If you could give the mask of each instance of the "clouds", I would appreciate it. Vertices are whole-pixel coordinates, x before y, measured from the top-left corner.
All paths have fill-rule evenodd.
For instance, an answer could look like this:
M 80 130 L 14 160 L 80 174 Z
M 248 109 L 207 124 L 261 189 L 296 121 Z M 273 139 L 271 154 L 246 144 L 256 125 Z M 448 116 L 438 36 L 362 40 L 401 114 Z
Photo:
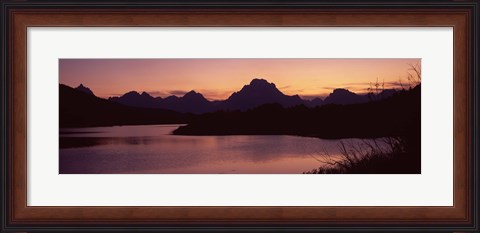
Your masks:
M 411 68 L 408 64 L 420 63 L 420 59 L 316 59 L 288 58 L 208 59 L 185 59 L 61 59 L 59 64 L 60 82 L 70 86 L 77 86 L 82 82 L 94 91 L 97 96 L 107 97 L 121 95 L 130 91 L 146 92 L 153 96 L 163 98 L 171 95 L 182 96 L 192 90 L 201 93 L 209 100 L 220 100 L 228 98 L 233 92 L 238 91 L 256 77 L 261 77 L 276 84 L 279 90 L 288 95 L 315 96 L 329 95 L 328 93 L 337 88 L 347 88 L 353 91 L 366 91 L 377 79 L 385 81 L 385 88 L 395 88 L 410 87 L 407 76 Z
M 160 97 L 165 96 L 169 94 L 168 92 L 158 91 L 147 91 L 147 93 L 154 97 Z
M 190 91 L 182 90 L 172 90 L 167 92 L 171 95 L 179 96 L 182 96 L 189 92 Z

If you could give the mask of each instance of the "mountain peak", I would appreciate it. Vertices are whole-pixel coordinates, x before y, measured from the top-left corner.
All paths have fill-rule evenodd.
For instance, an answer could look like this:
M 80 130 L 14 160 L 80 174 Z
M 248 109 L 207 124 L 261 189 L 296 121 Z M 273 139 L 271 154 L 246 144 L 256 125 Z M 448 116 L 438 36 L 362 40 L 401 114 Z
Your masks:
M 224 105 L 226 109 L 230 109 L 237 110 L 237 109 L 244 110 L 250 109 L 264 104 L 268 104 L 277 103 L 285 107 L 288 107 L 302 104 L 303 101 L 298 95 L 294 96 L 287 96 L 277 89 L 275 83 L 269 83 L 266 79 L 255 78 L 249 84 L 244 86 L 240 91 L 234 93 L 226 100 Z
M 270 83 L 266 80 L 264 79 L 254 78 L 248 85 L 244 85 L 242 89 L 238 92 L 233 93 L 233 94 L 237 93 L 244 93 L 242 94 L 251 93 L 255 93 L 259 94 L 260 93 L 269 93 L 272 95 L 278 95 L 282 94 L 276 87 L 274 83 Z
M 77 90 L 83 92 L 87 94 L 95 96 L 94 95 L 94 94 L 89 88 L 85 86 L 81 83 L 78 87 L 74 88 Z
M 354 93 L 346 89 L 342 88 L 336 88 L 338 89 L 334 89 L 333 92 L 335 94 L 350 93 Z
M 144 91 L 144 92 L 141 93 L 141 96 L 146 97 L 152 97 L 150 94 Z
M 191 91 L 185 94 L 182 98 L 189 99 L 197 99 L 203 101 L 209 101 L 207 100 L 206 100 L 204 96 L 200 93 L 197 92 L 193 90 L 191 90 Z
M 246 93 L 259 92 L 277 92 L 278 90 L 273 83 L 269 83 L 267 80 L 263 79 L 259 79 L 255 78 L 248 84 L 244 85 L 242 89 L 240 91 L 236 92 L 235 92 L 231 95 L 237 95 L 241 93 Z
M 368 99 L 364 96 L 359 95 L 348 90 L 343 88 L 337 88 L 324 99 L 323 103 L 326 104 L 333 104 L 331 103 L 338 104 L 348 104 L 363 103 L 367 101 Z
M 121 96 L 124 96 L 122 97 L 133 96 L 140 96 L 140 94 L 136 91 L 131 91 L 129 92 L 128 92 Z
M 190 91 L 183 96 L 192 95 L 199 95 L 200 93 L 195 92 L 197 91 L 192 90 Z
M 256 78 L 252 79 L 252 80 L 249 85 L 252 86 L 271 86 L 275 87 L 275 84 L 274 83 L 270 83 L 266 80 L 261 78 Z

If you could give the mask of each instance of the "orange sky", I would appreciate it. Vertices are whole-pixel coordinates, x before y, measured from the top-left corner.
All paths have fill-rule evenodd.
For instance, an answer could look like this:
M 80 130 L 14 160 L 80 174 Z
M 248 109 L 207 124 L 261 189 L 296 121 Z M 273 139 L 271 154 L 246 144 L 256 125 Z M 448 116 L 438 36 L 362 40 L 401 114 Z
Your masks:
M 262 78 L 274 83 L 284 93 L 290 95 L 298 94 L 304 98 L 311 98 L 317 96 L 323 97 L 336 88 L 345 88 L 358 93 L 364 93 L 371 83 L 376 81 L 385 82 L 385 88 L 399 87 L 399 80 L 404 84 L 408 83 L 406 79 L 409 71 L 409 64 L 420 64 L 420 59 L 59 59 L 60 83 L 75 87 L 81 83 L 88 87 L 99 97 L 117 96 L 133 90 L 140 92 L 145 91 L 154 96 L 165 97 L 171 95 L 180 96 L 189 91 L 194 90 L 203 94 L 207 99 L 214 100 L 226 99 L 231 93 L 240 89 L 254 78 Z

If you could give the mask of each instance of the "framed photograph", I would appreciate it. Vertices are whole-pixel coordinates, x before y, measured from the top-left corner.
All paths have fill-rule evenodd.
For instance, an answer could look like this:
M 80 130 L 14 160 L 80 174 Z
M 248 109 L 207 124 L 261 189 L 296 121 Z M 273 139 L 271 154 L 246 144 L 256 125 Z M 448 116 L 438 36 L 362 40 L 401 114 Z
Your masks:
M 326 1 L 272 1 L 210 1 L 84 2 L 2 1 L 1 138 L 2 168 L 2 231 L 28 232 L 69 231 L 252 231 L 330 232 L 335 231 L 478 232 L 478 127 L 479 119 L 478 34 L 480 6 L 479 1 L 409 1 L 392 3 L 385 1 L 336 2 Z

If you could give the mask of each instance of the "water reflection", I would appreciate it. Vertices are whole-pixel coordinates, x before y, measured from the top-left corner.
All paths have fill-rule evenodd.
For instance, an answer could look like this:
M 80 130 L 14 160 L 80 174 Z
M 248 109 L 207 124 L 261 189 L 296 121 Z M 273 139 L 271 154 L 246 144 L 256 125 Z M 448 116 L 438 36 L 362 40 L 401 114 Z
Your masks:
M 106 173 L 110 174 L 125 173 L 132 173 L 143 174 L 147 173 L 166 174 L 218 174 L 229 173 L 252 174 L 298 174 L 322 165 L 317 159 L 318 155 L 326 151 L 332 156 L 337 156 L 339 152 L 337 145 L 338 140 L 325 140 L 314 138 L 278 135 L 272 135 L 252 136 L 248 135 L 230 136 L 179 136 L 170 134 L 179 125 L 163 125 L 161 126 L 137 126 L 107 127 L 72 129 L 62 129 L 60 133 L 60 173 L 88 174 L 93 173 Z M 348 139 L 351 143 L 355 143 L 359 139 Z

